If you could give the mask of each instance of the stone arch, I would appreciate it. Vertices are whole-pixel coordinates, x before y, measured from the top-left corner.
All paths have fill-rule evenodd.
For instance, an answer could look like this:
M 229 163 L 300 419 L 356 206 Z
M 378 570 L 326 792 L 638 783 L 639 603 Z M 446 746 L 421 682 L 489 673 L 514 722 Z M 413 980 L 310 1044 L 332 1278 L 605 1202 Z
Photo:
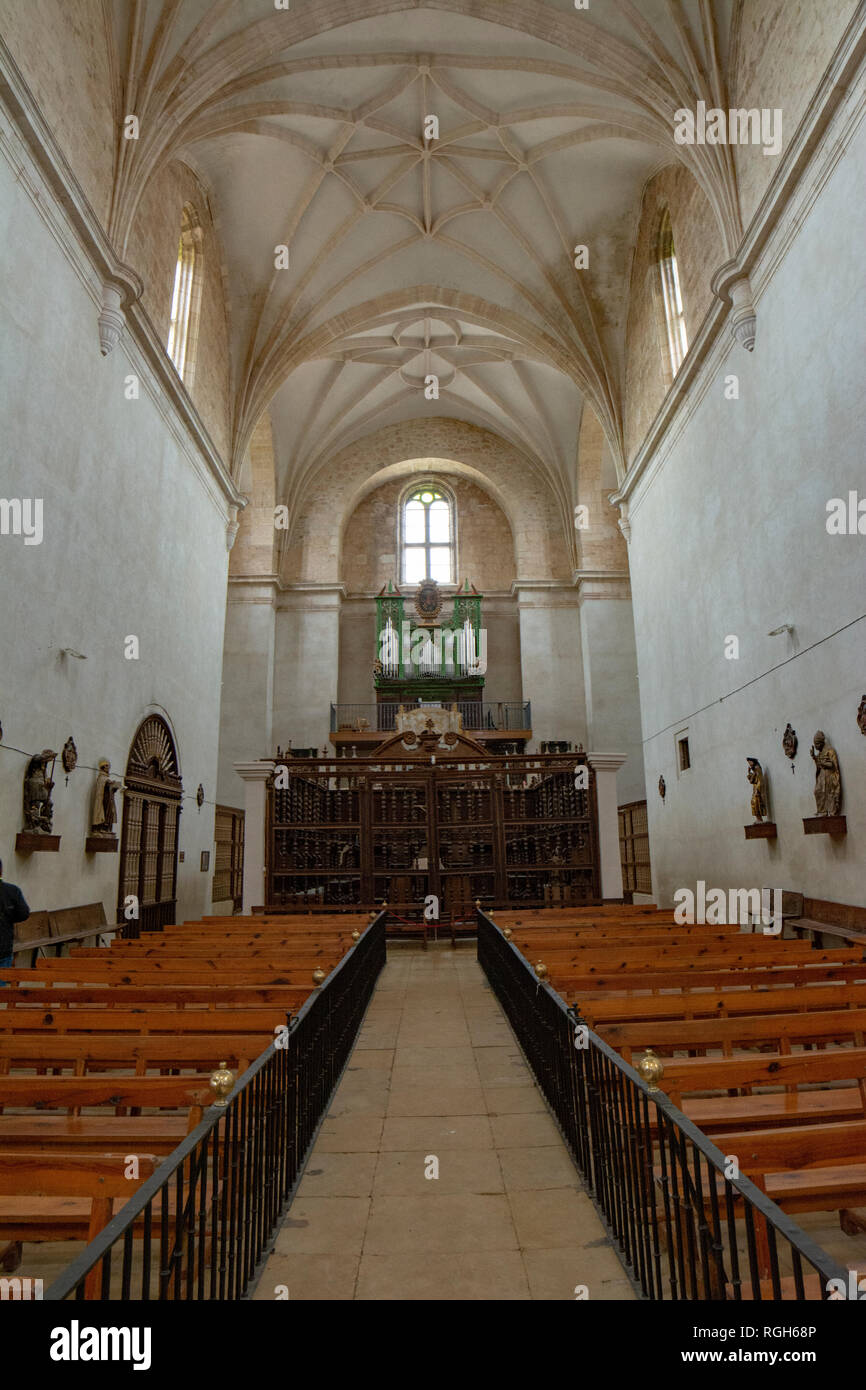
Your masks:
M 557 499 L 525 455 L 492 433 L 455 419 L 418 419 L 386 427 L 341 451 L 309 481 L 297 510 L 295 524 L 285 553 L 282 577 L 286 582 L 329 584 L 340 582 L 342 540 L 346 521 L 363 497 L 390 477 L 408 475 L 417 459 L 445 461 L 455 474 L 466 477 L 491 494 L 511 524 L 518 577 L 561 579 L 571 576 L 571 563 Z
M 459 586 L 467 577 L 483 594 L 507 594 L 516 577 L 513 529 L 502 500 L 482 475 L 457 461 L 438 458 L 412 459 L 390 466 L 372 478 L 343 522 L 341 546 L 341 576 L 347 595 L 378 592 L 389 580 L 404 585 L 401 562 L 401 510 L 407 498 L 421 486 L 430 485 L 440 490 L 451 502 L 456 566 L 452 582 Z

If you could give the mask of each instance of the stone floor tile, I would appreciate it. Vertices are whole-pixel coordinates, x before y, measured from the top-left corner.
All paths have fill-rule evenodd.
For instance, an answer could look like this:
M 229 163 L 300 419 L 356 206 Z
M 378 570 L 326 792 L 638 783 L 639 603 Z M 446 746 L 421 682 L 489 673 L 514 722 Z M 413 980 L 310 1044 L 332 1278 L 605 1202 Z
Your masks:
M 488 1110 L 491 1115 L 512 1114 L 547 1113 L 545 1102 L 540 1091 L 532 1084 L 483 1087 Z
M 507 1197 L 501 1194 L 457 1194 L 373 1197 L 362 1248 L 365 1254 L 404 1254 L 416 1256 L 425 1252 L 448 1253 L 517 1249 L 517 1239 Z
M 545 1113 L 532 1113 L 528 1114 L 502 1114 L 491 1116 L 491 1124 L 496 1148 L 521 1147 L 538 1147 L 546 1144 L 555 1145 L 562 1145 L 562 1138 L 552 1119 Z
M 430 1195 L 446 1193 L 495 1193 L 504 1191 L 504 1183 L 496 1151 L 491 1148 L 445 1149 L 433 1156 L 438 1160 L 436 1169 L 429 1163 L 430 1153 L 424 1150 L 384 1152 L 379 1155 L 372 1188 L 374 1196 Z M 426 1177 L 428 1173 L 438 1172 L 438 1176 Z
M 287 1290 L 289 1301 L 348 1301 L 354 1299 L 360 1256 L 337 1254 L 309 1254 L 273 1255 L 268 1262 L 257 1287 L 253 1301 L 269 1301 L 276 1299 L 278 1286 L 283 1298 Z
M 610 1246 L 590 1247 L 561 1249 L 523 1250 L 523 1261 L 528 1279 L 532 1298 L 538 1300 L 574 1301 L 577 1297 L 575 1290 L 581 1288 L 581 1300 L 585 1297 L 590 1301 L 633 1301 L 637 1298 L 615 1253 Z
M 275 1255 L 302 1254 L 332 1254 L 355 1255 L 361 1253 L 370 1207 L 370 1198 L 330 1196 L 301 1198 L 298 1194 L 293 1202 L 277 1237 L 275 1245 Z
M 372 1193 L 374 1177 L 380 1156 L 373 1152 L 332 1153 L 320 1151 L 318 1144 L 306 1167 L 297 1192 L 297 1198 L 332 1196 L 366 1197 Z
M 381 1152 L 390 1152 L 423 1148 L 425 1152 L 439 1154 L 447 1150 L 493 1148 L 493 1141 L 489 1119 L 485 1116 L 461 1115 L 457 1116 L 411 1117 L 386 1117 L 381 1138 Z
M 359 1049 L 355 1048 L 346 1069 L 345 1076 L 359 1070 L 372 1070 L 389 1072 L 393 1066 L 394 1060 L 394 1048 L 376 1050 L 372 1049 Z
M 387 1116 L 487 1115 L 487 1105 L 480 1085 L 461 1087 L 431 1083 L 419 1084 L 403 1088 L 393 1088 L 388 1096 Z
M 511 1250 L 498 1250 L 494 1252 L 465 1252 L 442 1254 L 427 1252 L 417 1254 L 381 1255 L 364 1254 L 361 1259 L 356 1298 L 367 1301 L 524 1301 L 530 1298 L 528 1283 L 519 1253 Z
M 570 1188 L 562 1187 L 530 1191 L 510 1190 L 508 1194 L 521 1247 L 525 1250 L 565 1247 L 573 1250 L 585 1243 L 601 1239 L 603 1235 L 598 1215 L 587 1195 Z
M 315 1144 L 310 1161 L 315 1157 L 319 1148 L 324 1152 L 342 1152 L 346 1153 L 363 1152 L 379 1153 L 384 1121 L 380 1116 L 354 1114 L 338 1118 L 325 1118 Z
M 540 1147 L 516 1147 L 499 1149 L 497 1153 L 506 1189 L 535 1191 L 551 1188 L 580 1188 L 581 1184 L 577 1170 L 564 1146 L 547 1145 Z

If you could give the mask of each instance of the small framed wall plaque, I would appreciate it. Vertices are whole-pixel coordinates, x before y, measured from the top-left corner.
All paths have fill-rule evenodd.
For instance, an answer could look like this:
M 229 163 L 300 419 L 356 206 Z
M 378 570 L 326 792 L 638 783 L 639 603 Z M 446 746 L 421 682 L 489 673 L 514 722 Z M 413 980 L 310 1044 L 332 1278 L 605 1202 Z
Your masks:
M 202 850 L 201 853 L 200 868 L 201 872 L 205 872 L 209 870 L 210 856 L 210 851 L 206 850 Z

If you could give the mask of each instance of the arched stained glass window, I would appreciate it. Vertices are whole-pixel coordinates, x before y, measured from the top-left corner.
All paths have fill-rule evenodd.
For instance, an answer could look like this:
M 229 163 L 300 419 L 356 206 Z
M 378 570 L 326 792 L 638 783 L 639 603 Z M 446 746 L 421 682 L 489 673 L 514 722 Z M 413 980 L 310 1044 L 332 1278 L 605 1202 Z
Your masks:
M 687 352 L 688 345 L 683 302 L 669 209 L 664 210 L 660 227 L 658 249 L 658 261 L 671 370 L 673 377 L 677 374 Z
M 432 579 L 441 584 L 453 583 L 454 572 L 454 521 L 452 500 L 437 486 L 430 484 L 415 489 L 404 499 L 401 520 L 402 582 L 410 584 Z

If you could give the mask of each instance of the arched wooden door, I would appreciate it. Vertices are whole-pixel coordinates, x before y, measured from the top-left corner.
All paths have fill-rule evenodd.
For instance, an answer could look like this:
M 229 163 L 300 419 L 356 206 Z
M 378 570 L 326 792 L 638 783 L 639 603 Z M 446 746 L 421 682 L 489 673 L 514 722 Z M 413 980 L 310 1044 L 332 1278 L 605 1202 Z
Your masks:
M 175 919 L 179 818 L 181 810 L 182 783 L 179 775 L 177 754 L 169 726 L 158 715 L 150 715 L 141 724 L 132 743 L 126 770 L 124 795 L 117 920 L 125 926 L 124 935 L 130 937 L 158 929 Z M 139 918 L 127 919 L 124 909 L 130 897 L 138 899 Z

